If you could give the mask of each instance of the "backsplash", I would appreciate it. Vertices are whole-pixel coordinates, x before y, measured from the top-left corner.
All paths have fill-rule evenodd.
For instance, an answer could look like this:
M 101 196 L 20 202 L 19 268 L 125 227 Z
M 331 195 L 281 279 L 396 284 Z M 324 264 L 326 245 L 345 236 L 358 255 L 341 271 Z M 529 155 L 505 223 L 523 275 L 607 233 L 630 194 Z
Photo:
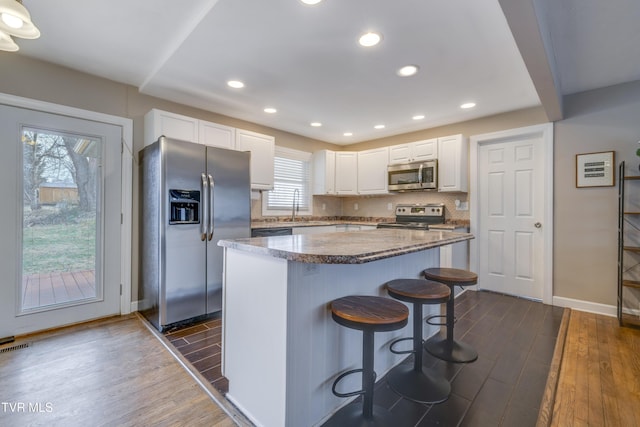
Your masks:
M 358 196 L 348 197 L 326 196 L 313 196 L 313 217 L 330 217 L 391 218 L 395 217 L 395 205 L 400 204 L 406 204 L 445 203 L 445 220 L 469 220 L 469 211 L 457 211 L 455 205 L 455 201 L 468 202 L 468 194 L 462 193 L 416 192 L 407 192 L 376 196 Z M 252 201 L 251 219 L 255 221 L 263 219 L 262 212 L 261 197 Z M 391 209 L 388 209 L 390 203 Z

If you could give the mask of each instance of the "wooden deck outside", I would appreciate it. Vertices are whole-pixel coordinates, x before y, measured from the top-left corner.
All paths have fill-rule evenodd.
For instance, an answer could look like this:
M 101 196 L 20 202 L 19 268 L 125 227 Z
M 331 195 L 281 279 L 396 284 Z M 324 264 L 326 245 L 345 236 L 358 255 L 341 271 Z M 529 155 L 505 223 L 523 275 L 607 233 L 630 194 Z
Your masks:
M 64 272 L 57 272 L 42 274 L 30 275 L 23 278 L 22 288 L 23 304 L 22 309 L 25 310 L 52 305 L 66 303 L 96 297 L 95 278 L 95 270 L 86 270 L 84 271 Z

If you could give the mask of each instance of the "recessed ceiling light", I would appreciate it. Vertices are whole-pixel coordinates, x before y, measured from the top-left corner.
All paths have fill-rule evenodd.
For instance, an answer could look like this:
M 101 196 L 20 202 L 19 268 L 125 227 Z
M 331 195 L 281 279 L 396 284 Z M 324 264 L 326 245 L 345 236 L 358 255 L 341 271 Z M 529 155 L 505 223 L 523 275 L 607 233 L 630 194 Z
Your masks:
M 472 108 L 476 106 L 476 103 L 472 102 L 468 102 L 460 105 L 460 108 L 464 109 L 468 109 Z
M 277 112 L 277 109 L 270 107 L 266 107 L 268 108 L 264 108 L 264 112 L 267 113 L 272 114 Z
M 343 135 L 347 137 L 353 136 L 353 133 L 351 132 L 345 132 Z
M 411 118 L 414 120 L 421 120 L 425 118 L 425 116 L 423 115 L 416 115 Z
M 243 82 L 236 80 L 231 80 L 227 82 L 227 85 L 233 88 L 240 89 L 238 88 L 242 88 L 245 86 Z
M 378 124 L 380 125 L 375 125 L 374 128 L 377 129 L 384 129 L 385 127 L 385 125 L 383 124 Z
M 377 45 L 380 41 L 381 37 L 378 33 L 369 32 L 364 34 L 359 38 L 359 44 L 365 47 L 369 47 Z
M 314 5 L 319 3 L 323 0 L 301 0 L 302 3 L 309 5 Z
M 322 125 L 322 123 L 318 122 L 313 122 L 309 124 L 313 127 L 321 127 Z
M 403 77 L 412 76 L 418 72 L 419 67 L 415 65 L 407 65 L 397 70 L 397 75 Z

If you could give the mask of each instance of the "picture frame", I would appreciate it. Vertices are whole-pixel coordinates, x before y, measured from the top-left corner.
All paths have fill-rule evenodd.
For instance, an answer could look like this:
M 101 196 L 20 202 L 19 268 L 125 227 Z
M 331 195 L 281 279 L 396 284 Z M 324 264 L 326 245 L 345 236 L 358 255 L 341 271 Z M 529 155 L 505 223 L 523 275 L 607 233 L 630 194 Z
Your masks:
M 585 153 L 576 155 L 576 188 L 595 187 L 615 186 L 615 151 L 606 151 L 608 152 Z

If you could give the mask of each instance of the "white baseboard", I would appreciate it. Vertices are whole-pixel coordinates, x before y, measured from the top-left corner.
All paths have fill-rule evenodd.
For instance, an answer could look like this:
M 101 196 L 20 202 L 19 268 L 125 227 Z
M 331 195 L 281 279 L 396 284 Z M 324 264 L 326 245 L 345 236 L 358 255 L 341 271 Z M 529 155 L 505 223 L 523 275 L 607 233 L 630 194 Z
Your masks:
M 131 310 L 132 314 L 134 312 L 140 311 L 138 310 L 139 302 L 140 301 L 132 301 L 131 304 Z
M 562 297 L 554 296 L 553 301 L 554 306 L 566 307 L 577 310 L 587 312 L 608 316 L 615 317 L 617 316 L 617 306 L 603 304 L 587 301 L 574 299 Z

